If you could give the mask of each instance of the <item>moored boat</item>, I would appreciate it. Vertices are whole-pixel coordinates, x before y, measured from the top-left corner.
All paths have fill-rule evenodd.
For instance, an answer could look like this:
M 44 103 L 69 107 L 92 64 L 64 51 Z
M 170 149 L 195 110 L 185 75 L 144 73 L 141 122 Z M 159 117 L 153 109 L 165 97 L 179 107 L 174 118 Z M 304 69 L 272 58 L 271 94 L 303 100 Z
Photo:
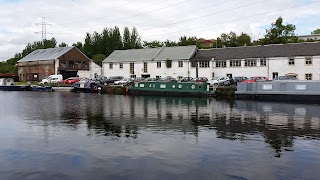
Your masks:
M 74 92 L 91 93 L 102 93 L 103 87 L 104 86 L 96 83 L 97 82 L 87 81 L 79 81 L 81 82 L 74 83 L 73 88 L 71 91 Z
M 31 91 L 31 86 L 27 85 L 15 85 L 14 80 L 11 78 L 0 78 L 0 90 L 5 91 Z
M 135 83 L 131 86 L 127 86 L 127 93 L 130 95 L 157 95 L 178 96 L 213 96 L 214 94 L 215 88 L 209 84 L 204 82 L 184 82 L 168 81 L 170 82 L 162 81 L 142 81 L 138 82 L 133 82 Z
M 52 87 L 50 86 L 44 86 L 32 85 L 31 87 L 32 91 L 45 92 L 49 92 L 53 91 Z
M 235 92 L 237 99 L 250 99 L 258 100 L 281 101 L 286 101 L 309 102 L 320 102 L 320 81 L 310 80 L 284 80 L 282 81 L 267 81 L 251 83 L 239 83 L 237 87 L 237 91 Z

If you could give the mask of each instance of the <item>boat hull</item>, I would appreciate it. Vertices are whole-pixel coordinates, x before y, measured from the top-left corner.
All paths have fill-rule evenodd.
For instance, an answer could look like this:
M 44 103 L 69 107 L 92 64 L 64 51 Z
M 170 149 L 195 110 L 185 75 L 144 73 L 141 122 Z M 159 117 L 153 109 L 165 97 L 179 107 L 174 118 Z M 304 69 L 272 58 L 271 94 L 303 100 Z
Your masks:
M 31 86 L 18 86 L 14 85 L 12 86 L 0 86 L 0 90 L 5 91 L 31 91 Z
M 133 86 L 129 86 L 127 89 L 127 93 L 130 95 L 152 95 L 173 96 L 184 96 L 191 97 L 189 96 L 197 97 L 214 96 L 214 90 L 209 87 L 209 84 L 205 83 L 187 82 L 166 82 L 156 81 L 152 82 L 146 81 L 148 82 L 135 82 Z

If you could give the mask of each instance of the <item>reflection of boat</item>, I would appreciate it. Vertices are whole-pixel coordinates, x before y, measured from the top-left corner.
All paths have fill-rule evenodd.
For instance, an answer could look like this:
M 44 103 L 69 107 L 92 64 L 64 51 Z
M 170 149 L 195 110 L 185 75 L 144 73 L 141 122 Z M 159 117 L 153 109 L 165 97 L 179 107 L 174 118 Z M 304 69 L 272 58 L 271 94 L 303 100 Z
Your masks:
M 161 81 L 142 81 L 140 82 L 135 82 L 133 86 L 128 86 L 127 90 L 129 94 L 138 95 L 167 95 L 172 96 L 176 95 L 177 96 L 213 96 L 214 94 L 215 88 L 214 88 L 207 83 L 193 82 L 179 82 L 171 81 L 167 82 Z
M 91 93 L 101 93 L 103 89 L 103 86 L 99 84 L 95 83 L 97 82 L 87 81 L 79 81 L 81 82 L 74 83 L 73 87 L 72 92 L 76 92 Z
M 47 92 L 51 92 L 52 91 L 52 87 L 50 86 L 43 86 L 33 85 L 31 87 L 33 92 L 34 91 Z
M 0 78 L 0 90 L 7 91 L 31 91 L 31 86 L 27 85 L 15 85 L 14 80 L 11 78 Z

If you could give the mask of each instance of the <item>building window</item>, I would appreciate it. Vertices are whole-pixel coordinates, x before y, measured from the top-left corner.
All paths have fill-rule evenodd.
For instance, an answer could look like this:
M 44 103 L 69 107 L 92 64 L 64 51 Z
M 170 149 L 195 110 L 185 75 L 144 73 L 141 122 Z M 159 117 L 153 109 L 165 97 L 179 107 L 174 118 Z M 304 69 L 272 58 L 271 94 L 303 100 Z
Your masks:
M 130 78 L 136 79 L 136 75 L 130 75 Z
M 120 63 L 119 66 L 120 69 L 123 69 L 123 63 Z
M 305 79 L 308 80 L 312 80 L 312 74 L 305 74 Z
M 305 58 L 305 65 L 312 65 L 312 58 Z
M 256 66 L 256 59 L 246 59 L 245 62 L 245 66 L 247 67 L 251 67 Z
M 130 63 L 130 74 L 134 74 L 134 63 Z
M 109 65 L 109 69 L 113 69 L 113 63 L 110 63 Z
M 81 61 L 76 61 L 76 67 L 79 69 L 81 69 L 82 64 Z
M 167 68 L 172 68 L 172 60 L 168 60 L 168 58 L 165 62 Z
M 273 79 L 277 77 L 278 77 L 278 72 L 274 72 L 272 73 L 273 75 L 272 74 Z
M 216 67 L 226 67 L 226 61 L 216 61 Z
M 230 67 L 241 67 L 241 60 L 230 60 Z
M 157 68 L 161 68 L 161 61 L 158 61 L 157 64 Z
M 260 58 L 260 66 L 266 66 L 267 64 L 266 58 Z
M 294 58 L 290 58 L 288 62 L 289 65 L 295 65 L 295 61 Z
M 74 69 L 75 65 L 74 67 L 74 61 L 69 61 L 68 64 L 69 62 L 69 67 L 70 69 Z
M 61 68 L 66 68 L 66 61 L 61 61 L 61 62 L 60 65 L 61 63 Z
M 183 61 L 178 61 L 178 67 L 183 67 Z
M 200 61 L 199 63 L 199 67 L 202 68 L 208 68 L 209 66 L 209 61 Z
M 148 63 L 146 62 L 144 62 L 143 72 L 146 73 L 148 72 Z
M 191 62 L 191 67 L 197 67 L 197 62 Z
M 87 69 L 89 68 L 88 62 L 83 62 L 83 67 Z

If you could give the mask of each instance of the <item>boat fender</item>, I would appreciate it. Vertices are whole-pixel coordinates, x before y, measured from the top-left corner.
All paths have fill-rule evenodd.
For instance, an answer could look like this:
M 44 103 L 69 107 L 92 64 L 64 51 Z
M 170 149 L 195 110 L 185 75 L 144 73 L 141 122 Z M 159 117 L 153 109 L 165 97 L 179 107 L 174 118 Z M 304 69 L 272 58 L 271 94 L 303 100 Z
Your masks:
M 98 90 L 98 87 L 96 86 L 95 85 L 93 89 L 95 90 Z
M 195 85 L 192 85 L 191 88 L 194 89 L 195 89 Z
M 178 85 L 178 89 L 179 87 L 181 90 L 182 86 L 183 85 Z

